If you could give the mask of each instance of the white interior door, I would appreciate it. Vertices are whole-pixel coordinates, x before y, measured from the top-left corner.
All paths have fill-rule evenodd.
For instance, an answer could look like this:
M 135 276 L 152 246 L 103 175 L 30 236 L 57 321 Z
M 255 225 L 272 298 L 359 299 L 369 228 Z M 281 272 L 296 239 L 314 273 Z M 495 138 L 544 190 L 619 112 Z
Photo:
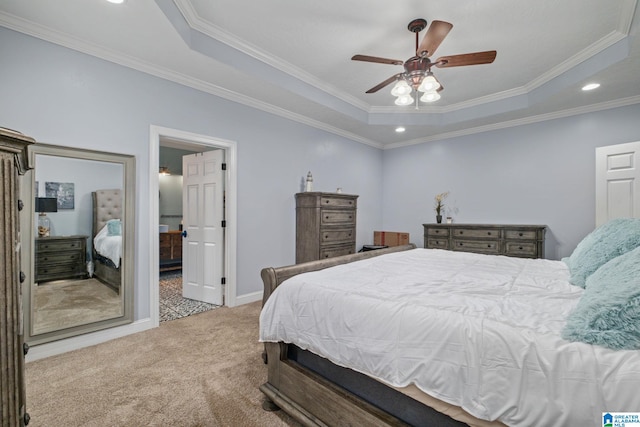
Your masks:
M 183 232 L 183 277 L 183 297 L 219 305 L 223 305 L 223 289 L 222 280 L 224 276 L 223 249 L 224 230 L 222 224 L 224 217 L 224 177 L 222 167 L 224 150 L 216 150 L 183 156 Z
M 596 226 L 602 225 L 612 218 L 631 217 L 640 218 L 640 141 L 596 148 Z

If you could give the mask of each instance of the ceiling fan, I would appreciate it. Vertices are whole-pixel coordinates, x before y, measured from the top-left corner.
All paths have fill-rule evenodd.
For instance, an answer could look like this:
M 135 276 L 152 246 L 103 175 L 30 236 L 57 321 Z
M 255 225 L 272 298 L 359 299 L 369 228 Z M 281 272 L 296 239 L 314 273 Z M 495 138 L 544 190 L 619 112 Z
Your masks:
M 374 93 L 393 82 L 397 82 L 391 92 L 393 96 L 397 96 L 396 105 L 408 105 L 414 102 L 411 96 L 412 90 L 423 92 L 420 100 L 424 102 L 432 102 L 440 99 L 439 92 L 443 90 L 442 86 L 433 75 L 430 69 L 434 66 L 442 68 L 493 63 L 497 53 L 495 50 L 439 57 L 434 62 L 430 59 L 453 26 L 452 24 L 444 21 L 434 20 L 429 27 L 421 43 L 419 43 L 419 34 L 427 25 L 427 21 L 423 19 L 415 19 L 408 24 L 409 31 L 415 33 L 416 43 L 416 56 L 412 57 L 405 61 L 364 55 L 355 55 L 350 59 L 360 61 L 397 65 L 404 65 L 404 72 L 398 73 L 368 90 L 366 93 Z M 416 98 L 416 108 L 418 103 Z

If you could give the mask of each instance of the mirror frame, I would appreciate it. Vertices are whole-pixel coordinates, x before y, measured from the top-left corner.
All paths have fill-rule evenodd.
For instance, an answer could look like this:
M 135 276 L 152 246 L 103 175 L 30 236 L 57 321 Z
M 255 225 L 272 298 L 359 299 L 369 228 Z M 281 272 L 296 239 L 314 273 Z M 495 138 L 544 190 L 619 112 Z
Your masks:
M 23 317 L 23 330 L 25 342 L 32 346 L 127 324 L 133 322 L 133 296 L 135 288 L 134 276 L 135 270 L 135 200 L 136 187 L 135 156 L 84 149 L 37 143 L 28 147 L 28 171 L 21 177 L 20 196 L 24 206 L 20 213 L 21 233 L 21 264 L 25 279 L 22 287 Z M 32 334 L 33 306 L 32 290 L 35 276 L 34 254 L 36 233 L 34 224 L 36 220 L 34 190 L 37 164 L 35 155 L 44 155 L 121 164 L 123 168 L 124 212 L 122 223 L 123 240 L 121 270 L 121 288 L 123 307 L 122 316 L 35 335 Z

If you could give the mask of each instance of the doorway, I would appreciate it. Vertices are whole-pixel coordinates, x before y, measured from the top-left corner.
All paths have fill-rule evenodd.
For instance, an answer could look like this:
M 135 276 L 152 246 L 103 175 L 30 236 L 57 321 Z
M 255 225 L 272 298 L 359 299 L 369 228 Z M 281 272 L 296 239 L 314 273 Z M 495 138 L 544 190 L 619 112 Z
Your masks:
M 152 322 L 157 326 L 160 321 L 159 311 L 160 301 L 159 242 L 157 237 L 160 223 L 159 196 L 159 173 L 160 167 L 168 167 L 160 163 L 160 150 L 183 150 L 189 152 L 201 152 L 215 150 L 223 150 L 226 164 L 225 177 L 225 217 L 227 225 L 225 230 L 224 251 L 224 259 L 225 283 L 223 291 L 224 305 L 235 306 L 236 284 L 236 150 L 235 142 L 218 139 L 212 137 L 166 128 L 151 126 L 150 139 L 150 218 L 150 264 L 152 281 L 150 292 L 150 305 Z

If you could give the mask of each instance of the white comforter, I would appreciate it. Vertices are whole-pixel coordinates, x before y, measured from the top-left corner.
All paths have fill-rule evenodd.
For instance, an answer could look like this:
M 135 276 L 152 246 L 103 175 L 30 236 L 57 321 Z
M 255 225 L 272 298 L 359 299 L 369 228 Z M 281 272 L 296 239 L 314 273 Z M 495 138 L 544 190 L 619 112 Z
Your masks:
M 428 394 L 463 408 L 476 417 L 516 426 L 601 426 L 603 411 L 640 411 L 640 351 L 616 351 L 581 343 L 571 343 L 559 338 L 566 318 L 584 291 L 569 284 L 567 266 L 561 261 L 524 259 L 425 249 L 415 250 L 386 255 L 296 276 L 283 282 L 269 298 L 260 316 L 260 341 L 293 343 L 341 365 L 366 374 L 397 387 L 413 384 Z
M 119 268 L 120 261 L 122 254 L 122 236 L 118 235 L 110 236 L 108 233 L 108 227 L 105 225 L 94 238 L 94 248 L 99 254 L 111 260 L 114 264 L 116 268 Z

